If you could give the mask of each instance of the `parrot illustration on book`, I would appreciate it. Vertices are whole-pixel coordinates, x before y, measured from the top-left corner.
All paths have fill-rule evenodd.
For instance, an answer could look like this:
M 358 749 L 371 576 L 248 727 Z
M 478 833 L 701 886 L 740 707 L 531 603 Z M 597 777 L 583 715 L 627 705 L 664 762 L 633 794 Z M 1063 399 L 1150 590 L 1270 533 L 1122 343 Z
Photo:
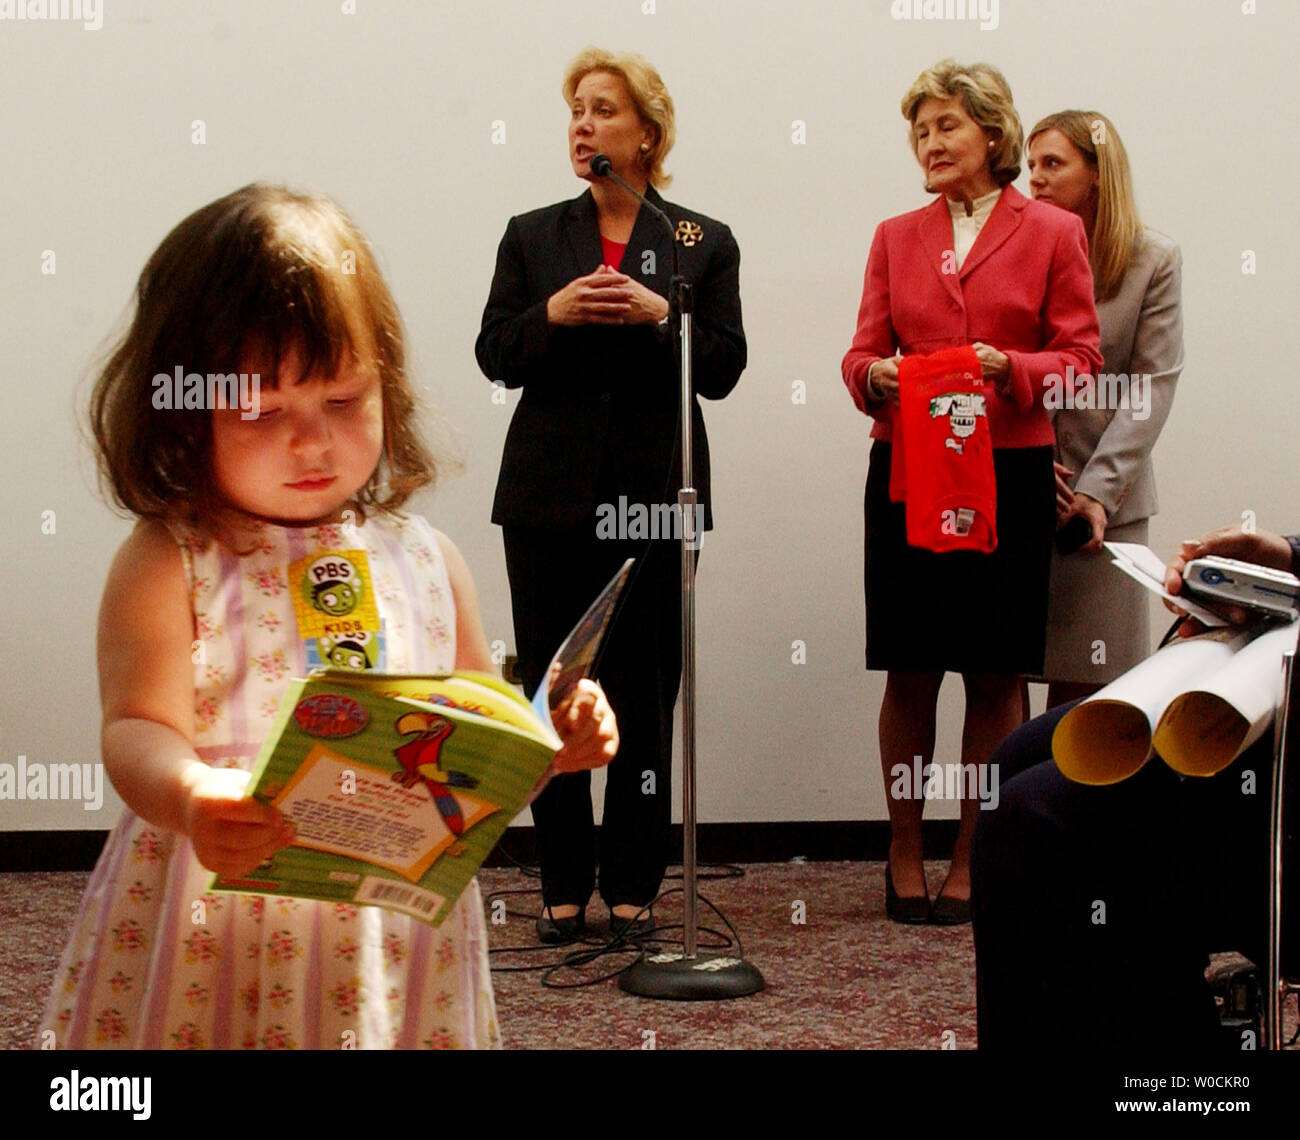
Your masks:
M 478 786 L 478 779 L 465 773 L 443 769 L 440 760 L 441 748 L 455 728 L 455 724 L 447 718 L 434 713 L 412 712 L 401 715 L 394 726 L 400 735 L 416 734 L 393 752 L 404 769 L 391 775 L 409 789 L 419 780 L 428 789 L 438 810 L 449 830 L 458 837 L 463 833 L 465 825 L 460 807 L 449 787 L 472 789 Z

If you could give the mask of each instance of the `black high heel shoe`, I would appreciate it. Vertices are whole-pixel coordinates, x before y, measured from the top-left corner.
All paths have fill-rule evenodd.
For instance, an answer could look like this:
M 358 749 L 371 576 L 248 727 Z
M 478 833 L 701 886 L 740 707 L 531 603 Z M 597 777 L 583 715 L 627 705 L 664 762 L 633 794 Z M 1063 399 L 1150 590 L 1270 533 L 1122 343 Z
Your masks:
M 969 899 L 961 899 L 943 896 L 942 889 L 931 907 L 929 922 L 936 925 L 959 925 L 971 923 L 971 905 Z
M 540 942 L 547 945 L 559 945 L 575 941 L 585 934 L 585 913 L 581 908 L 576 915 L 562 918 L 552 918 L 549 914 L 550 908 L 544 906 L 536 921 L 536 933 Z
M 887 862 L 886 879 L 885 906 L 888 917 L 895 922 L 906 924 L 925 924 L 930 921 L 931 905 L 927 890 L 924 896 L 915 896 L 901 897 L 897 894 L 893 884 L 891 867 Z
M 627 918 L 618 916 L 611 909 L 610 916 L 610 928 L 611 934 L 627 939 L 636 940 L 650 935 L 655 929 L 655 922 L 652 910 L 647 906 L 640 915 Z

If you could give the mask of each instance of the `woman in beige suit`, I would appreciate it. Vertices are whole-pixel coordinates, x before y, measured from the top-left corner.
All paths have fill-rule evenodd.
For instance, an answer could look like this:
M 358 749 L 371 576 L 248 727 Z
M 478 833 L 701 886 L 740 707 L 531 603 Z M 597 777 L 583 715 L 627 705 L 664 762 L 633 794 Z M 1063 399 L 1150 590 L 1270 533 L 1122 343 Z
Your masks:
M 1089 398 L 1054 400 L 1059 521 L 1062 531 L 1076 516 L 1087 522 L 1083 544 L 1072 554 L 1053 553 L 1044 678 L 1049 682 L 1048 707 L 1088 695 L 1145 658 L 1151 652 L 1147 594 L 1112 567 L 1101 541 L 1147 543 L 1147 520 L 1158 508 L 1150 453 L 1168 415 L 1183 360 L 1180 249 L 1169 237 L 1142 225 L 1137 212 L 1126 153 L 1113 124 L 1098 112 L 1066 111 L 1043 118 L 1030 132 L 1027 151 L 1032 196 L 1078 214 L 1087 230 L 1104 364 Z

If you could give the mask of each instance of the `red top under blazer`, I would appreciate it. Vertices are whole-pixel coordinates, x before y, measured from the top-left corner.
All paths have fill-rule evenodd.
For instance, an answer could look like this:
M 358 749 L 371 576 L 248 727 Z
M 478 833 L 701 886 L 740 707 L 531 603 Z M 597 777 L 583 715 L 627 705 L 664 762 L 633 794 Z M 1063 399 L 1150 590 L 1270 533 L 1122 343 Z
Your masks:
M 842 377 L 860 411 L 875 417 L 871 437 L 890 440 L 897 403 L 873 404 L 866 396 L 867 369 L 878 359 L 984 342 L 1010 358 L 1011 380 L 1008 396 L 989 390 L 986 412 L 994 448 L 1053 445 L 1055 436 L 1044 405 L 1045 377 L 1057 373 L 1065 384 L 1069 365 L 1077 376 L 1092 376 L 1102 363 L 1085 231 L 1079 217 L 1051 204 L 1031 201 L 1007 184 L 958 273 L 943 272 L 954 265 L 952 220 L 945 196 L 926 207 L 884 221 L 877 227 L 869 254 L 856 333 L 842 364 Z

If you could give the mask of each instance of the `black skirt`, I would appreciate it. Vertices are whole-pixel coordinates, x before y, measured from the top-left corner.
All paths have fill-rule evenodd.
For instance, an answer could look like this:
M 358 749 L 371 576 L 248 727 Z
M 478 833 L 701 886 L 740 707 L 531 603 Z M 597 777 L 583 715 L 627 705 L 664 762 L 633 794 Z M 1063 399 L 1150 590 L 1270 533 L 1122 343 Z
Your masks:
M 871 449 L 865 499 L 866 665 L 872 670 L 943 671 L 1012 675 L 1040 673 L 1043 667 L 1051 553 L 1055 524 L 1055 484 L 1052 447 L 995 449 L 997 548 L 990 554 L 968 551 L 937 553 L 907 545 L 904 504 L 889 502 L 889 482 L 892 448 L 887 441 L 876 441 Z

